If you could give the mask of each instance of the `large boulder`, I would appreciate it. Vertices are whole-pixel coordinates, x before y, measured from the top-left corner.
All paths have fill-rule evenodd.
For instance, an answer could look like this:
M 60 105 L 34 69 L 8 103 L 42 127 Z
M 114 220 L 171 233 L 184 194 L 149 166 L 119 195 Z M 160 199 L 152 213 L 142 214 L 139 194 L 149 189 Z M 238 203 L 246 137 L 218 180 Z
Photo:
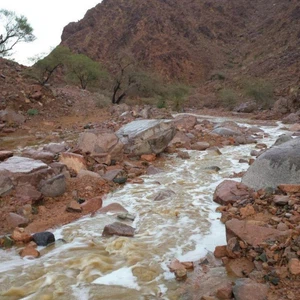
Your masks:
M 153 119 L 149 120 L 140 120 L 134 121 L 125 125 L 116 132 L 117 135 L 125 146 L 125 153 L 137 155 L 148 154 L 153 153 L 158 154 L 164 150 L 175 135 L 176 131 L 175 127 L 171 120 L 156 120 Z
M 100 155 L 110 155 L 110 158 L 114 160 L 121 161 L 123 157 L 123 145 L 119 138 L 116 134 L 108 132 L 96 131 L 89 131 L 81 134 L 78 141 L 78 148 L 84 153 L 88 153 L 92 156 L 96 157 Z
M 242 183 L 256 190 L 267 187 L 271 187 L 275 188 L 281 184 L 300 184 L 300 138 L 296 138 L 294 139 L 274 147 L 273 147 L 261 154 L 249 168 L 242 179 Z

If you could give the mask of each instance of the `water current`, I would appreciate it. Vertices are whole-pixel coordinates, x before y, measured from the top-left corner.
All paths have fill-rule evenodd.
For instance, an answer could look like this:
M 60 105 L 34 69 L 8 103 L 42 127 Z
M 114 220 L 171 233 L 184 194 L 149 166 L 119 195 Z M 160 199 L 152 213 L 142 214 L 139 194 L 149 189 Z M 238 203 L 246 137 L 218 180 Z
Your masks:
M 221 149 L 222 155 L 218 155 L 213 151 L 188 151 L 191 157 L 189 160 L 182 160 L 170 154 L 163 166 L 163 172 L 152 176 L 143 176 L 144 184 L 128 184 L 108 195 L 104 201 L 104 205 L 114 202 L 120 203 L 136 217 L 134 221 L 125 222 L 137 229 L 134 238 L 122 237 L 105 238 L 101 236 L 104 226 L 117 220 L 116 216 L 99 214 L 92 217 L 88 216 L 68 225 L 51 230 L 58 241 L 53 245 L 44 248 L 40 247 L 41 257 L 37 259 L 21 258 L 18 254 L 19 249 L 0 250 L 0 299 L 5 300 L 23 299 L 30 300 L 64 300 L 111 299 L 115 300 L 156 299 L 181 299 L 177 292 L 179 284 L 175 279 L 174 274 L 169 271 L 167 263 L 176 258 L 182 261 L 195 261 L 206 255 L 207 251 L 213 251 L 216 245 L 225 244 L 225 226 L 219 221 L 220 215 L 214 211 L 217 206 L 212 200 L 214 191 L 217 185 L 234 173 L 246 170 L 249 165 L 237 163 L 240 158 L 249 158 L 254 145 L 229 146 Z M 283 131 L 277 125 L 272 127 L 260 126 L 269 136 L 258 141 L 271 145 Z M 174 197 L 161 201 L 154 201 L 155 194 L 164 189 L 169 189 L 175 192 Z M 217 166 L 221 169 L 218 173 L 211 169 L 212 166 Z

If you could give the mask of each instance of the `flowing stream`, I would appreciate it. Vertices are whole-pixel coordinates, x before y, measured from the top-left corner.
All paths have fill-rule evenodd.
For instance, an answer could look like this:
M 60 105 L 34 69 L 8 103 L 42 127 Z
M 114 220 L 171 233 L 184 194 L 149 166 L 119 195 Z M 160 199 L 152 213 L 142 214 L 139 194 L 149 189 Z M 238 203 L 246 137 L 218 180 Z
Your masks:
M 212 200 L 214 191 L 217 185 L 234 173 L 246 170 L 249 165 L 237 163 L 240 158 L 248 159 L 255 144 L 225 147 L 221 149 L 222 155 L 217 155 L 212 151 L 188 151 L 191 157 L 189 160 L 182 160 L 170 154 L 163 167 L 164 172 L 150 176 L 143 176 L 144 184 L 127 184 L 122 188 L 108 195 L 103 206 L 116 201 L 121 204 L 137 217 L 132 221 L 124 222 L 136 228 L 136 233 L 133 238 L 117 237 L 103 238 L 101 234 L 105 225 L 118 221 L 116 215 L 108 215 L 98 214 L 93 217 L 87 217 L 52 231 L 58 241 L 53 245 L 44 248 L 40 247 L 41 257 L 37 259 L 22 258 L 17 254 L 20 249 L 0 250 L 0 299 L 5 300 L 24 299 L 28 300 L 73 299 L 83 300 L 96 299 L 134 300 L 139 299 L 181 299 L 176 291 L 181 283 L 175 280 L 174 274 L 169 271 L 167 263 L 176 258 L 182 261 L 197 261 L 209 251 L 213 251 L 216 245 L 225 244 L 225 226 L 219 221 L 220 215 L 214 211 L 217 206 Z M 270 146 L 283 131 L 277 127 L 260 126 L 270 136 L 259 140 Z M 156 194 L 163 189 L 169 189 L 175 192 L 174 197 L 161 201 L 153 201 Z M 221 170 L 216 172 L 209 168 L 217 165 Z

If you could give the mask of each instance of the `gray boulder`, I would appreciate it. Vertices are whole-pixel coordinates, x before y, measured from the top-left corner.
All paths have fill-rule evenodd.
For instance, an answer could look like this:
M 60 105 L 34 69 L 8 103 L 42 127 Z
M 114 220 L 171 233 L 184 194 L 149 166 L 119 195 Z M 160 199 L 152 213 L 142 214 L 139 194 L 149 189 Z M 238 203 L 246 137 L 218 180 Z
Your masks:
M 300 138 L 296 138 L 277 146 L 274 146 L 260 155 L 250 167 L 242 179 L 242 182 L 248 186 L 256 190 L 267 187 L 277 188 L 278 185 L 283 184 L 300 184 Z
M 116 133 L 119 138 L 124 145 L 124 149 L 125 153 L 137 155 L 148 154 L 153 153 L 157 154 L 163 151 L 168 145 L 175 135 L 176 131 L 175 127 L 171 120 L 156 120 L 153 119 L 149 120 L 138 120 L 127 124 L 118 130 Z

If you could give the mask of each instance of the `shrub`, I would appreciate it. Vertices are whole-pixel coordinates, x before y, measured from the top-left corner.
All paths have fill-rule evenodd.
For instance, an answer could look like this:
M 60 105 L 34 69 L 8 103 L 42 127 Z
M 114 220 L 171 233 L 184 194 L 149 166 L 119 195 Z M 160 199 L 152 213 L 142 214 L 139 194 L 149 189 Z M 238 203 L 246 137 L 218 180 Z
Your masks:
M 272 84 L 262 79 L 251 79 L 253 80 L 248 80 L 243 83 L 243 86 L 245 95 L 250 97 L 254 99 L 258 105 L 262 107 L 263 109 L 267 109 L 271 107 L 274 101 L 273 96 L 274 92 L 274 88 Z
M 95 95 L 94 99 L 96 107 L 100 108 L 104 108 L 109 106 L 110 104 L 111 106 L 111 99 L 107 96 L 103 94 L 99 94 L 99 93 Z
M 36 109 L 28 109 L 27 114 L 30 116 L 34 116 L 39 114 L 39 111 Z
M 236 105 L 238 101 L 238 96 L 236 92 L 232 89 L 226 88 L 222 88 L 224 89 L 220 90 L 218 95 L 221 101 L 223 107 L 228 108 L 226 109 L 232 110 Z

